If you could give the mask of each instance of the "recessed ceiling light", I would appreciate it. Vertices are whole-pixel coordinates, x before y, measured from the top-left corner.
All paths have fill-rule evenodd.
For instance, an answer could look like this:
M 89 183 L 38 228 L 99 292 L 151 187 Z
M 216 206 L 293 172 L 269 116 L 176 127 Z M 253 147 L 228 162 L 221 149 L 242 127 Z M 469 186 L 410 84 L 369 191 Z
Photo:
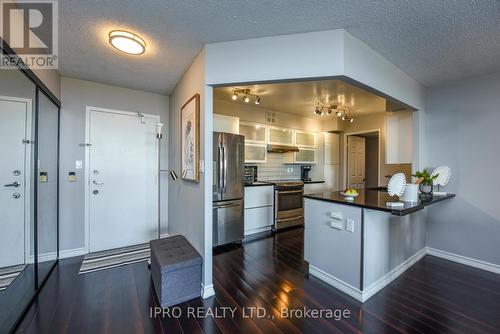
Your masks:
M 130 32 L 121 30 L 114 30 L 109 33 L 109 43 L 114 47 L 119 50 L 128 54 L 139 55 L 145 53 L 146 44 L 144 40 L 140 37 Z

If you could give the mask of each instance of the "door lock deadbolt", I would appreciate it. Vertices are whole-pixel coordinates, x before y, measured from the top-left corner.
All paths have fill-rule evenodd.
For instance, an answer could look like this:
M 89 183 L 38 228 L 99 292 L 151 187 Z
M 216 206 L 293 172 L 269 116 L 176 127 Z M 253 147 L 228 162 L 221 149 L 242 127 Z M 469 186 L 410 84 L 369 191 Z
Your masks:
M 21 175 L 21 171 L 19 170 L 14 170 L 13 173 L 14 176 L 20 176 Z
M 97 190 L 93 190 L 93 192 L 91 192 L 95 195 L 98 195 L 99 193 L 99 191 Z
M 18 193 L 15 193 L 11 196 L 15 199 L 17 199 L 21 197 L 22 196 Z
M 96 175 L 100 174 L 99 173 L 99 171 L 97 170 L 93 170 L 93 174 Z

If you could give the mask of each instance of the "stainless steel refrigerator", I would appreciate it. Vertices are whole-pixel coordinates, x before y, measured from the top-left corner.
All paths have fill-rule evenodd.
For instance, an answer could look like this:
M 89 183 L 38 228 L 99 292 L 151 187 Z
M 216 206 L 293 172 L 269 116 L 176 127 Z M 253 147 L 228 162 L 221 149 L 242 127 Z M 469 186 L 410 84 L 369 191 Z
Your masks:
M 213 184 L 213 247 L 243 240 L 244 234 L 244 136 L 219 132 L 213 132 L 213 173 L 214 177 Z

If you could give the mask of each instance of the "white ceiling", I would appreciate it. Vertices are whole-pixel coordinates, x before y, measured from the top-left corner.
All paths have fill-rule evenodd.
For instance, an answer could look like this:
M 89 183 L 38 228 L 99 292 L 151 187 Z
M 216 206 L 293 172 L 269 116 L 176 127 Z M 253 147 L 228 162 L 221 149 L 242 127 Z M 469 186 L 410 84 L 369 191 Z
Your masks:
M 60 70 L 62 75 L 160 93 L 170 93 L 181 76 L 205 43 L 302 32 L 344 28 L 365 42 L 393 63 L 425 85 L 430 86 L 474 75 L 500 70 L 500 0 L 418 0 L 381 0 L 377 1 L 357 0 L 342 1 L 324 0 L 263 0 L 259 1 L 241 0 L 149 0 L 145 1 L 129 0 L 64 0 L 59 2 Z M 137 33 L 145 39 L 148 46 L 147 53 L 142 56 L 126 56 L 112 49 L 107 42 L 107 34 L 110 29 L 124 28 Z
M 215 88 L 214 93 L 216 99 L 233 102 L 232 97 L 233 89 L 250 89 L 251 93 L 258 95 L 261 99 L 259 107 L 299 115 L 310 118 L 319 117 L 314 115 L 315 106 L 318 101 L 325 106 L 330 106 L 331 104 L 342 105 L 346 105 L 352 110 L 353 116 L 364 114 L 386 111 L 386 103 L 385 99 L 347 83 L 337 80 L 324 80 L 320 81 L 309 81 L 269 84 L 239 86 Z M 238 99 L 234 103 L 246 104 L 243 100 L 241 93 Z M 248 103 L 254 106 L 254 99 Z

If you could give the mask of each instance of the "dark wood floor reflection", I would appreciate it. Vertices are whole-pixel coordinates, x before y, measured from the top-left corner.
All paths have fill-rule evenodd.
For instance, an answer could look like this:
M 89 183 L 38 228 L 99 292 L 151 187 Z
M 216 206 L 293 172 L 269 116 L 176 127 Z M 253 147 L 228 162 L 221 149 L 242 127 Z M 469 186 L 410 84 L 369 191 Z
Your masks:
M 205 300 L 196 299 L 180 305 L 178 311 L 184 315 L 179 318 L 150 318 L 150 307 L 155 305 L 149 273 L 145 262 L 104 271 L 78 276 L 81 259 L 62 260 L 19 327 L 18 332 L 37 333 L 235 333 L 352 333 L 356 332 L 375 333 L 500 333 L 500 276 L 433 257 L 427 256 L 397 280 L 363 305 L 351 298 L 307 274 L 307 265 L 303 260 L 303 230 L 298 229 L 248 242 L 241 246 L 227 246 L 214 252 L 214 281 L 216 296 Z M 281 310 L 303 310 L 304 306 L 309 310 L 350 310 L 351 317 L 337 320 L 326 315 L 322 319 L 281 318 Z M 267 316 L 249 318 L 252 307 L 257 307 Z M 197 318 L 187 315 L 198 308 L 206 318 Z M 219 318 L 225 309 L 227 316 Z M 234 310 L 235 317 L 229 317 Z M 209 317 L 210 310 L 215 314 Z

